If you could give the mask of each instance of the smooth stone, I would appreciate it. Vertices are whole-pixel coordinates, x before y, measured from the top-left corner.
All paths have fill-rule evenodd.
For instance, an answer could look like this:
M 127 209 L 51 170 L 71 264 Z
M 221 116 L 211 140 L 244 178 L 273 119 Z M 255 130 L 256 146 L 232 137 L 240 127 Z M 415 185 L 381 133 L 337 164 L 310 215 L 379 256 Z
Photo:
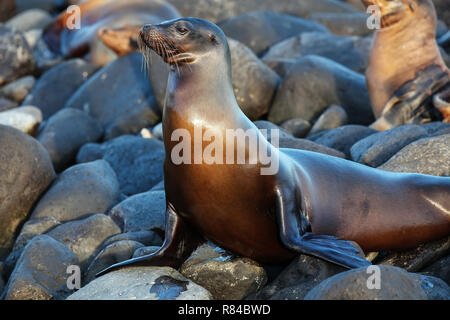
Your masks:
M 163 242 L 164 233 L 147 230 L 137 231 L 118 234 L 113 236 L 109 238 L 102 244 L 102 249 L 109 245 L 115 242 L 125 240 L 129 241 L 133 241 L 141 243 L 145 246 L 155 246 L 159 248 Z
M 32 135 L 34 134 L 42 121 L 42 115 L 41 110 L 33 106 L 23 106 L 20 107 L 1 112 L 0 113 L 0 125 L 10 126 L 23 132 Z
M 163 179 L 163 165 L 165 157 L 164 145 L 161 141 L 154 139 L 148 139 L 127 135 L 99 144 L 90 143 L 83 146 L 80 150 L 77 156 L 77 163 L 87 162 L 99 159 L 103 159 L 109 163 L 116 173 L 120 184 L 121 192 L 127 195 L 131 195 L 146 192 Z
M 296 119 L 291 119 L 286 121 L 281 124 L 281 128 L 282 128 L 297 138 L 302 138 L 306 137 L 311 128 L 311 124 L 307 121 L 300 118 L 294 118 Z
M 373 117 L 371 105 L 365 80 L 365 77 L 330 60 L 319 56 L 308 56 L 298 60 L 298 61 L 290 70 L 279 87 L 267 120 L 278 123 L 294 118 L 301 118 L 308 121 L 311 121 L 319 117 L 322 112 L 329 106 L 334 104 L 342 106 L 346 111 L 349 116 L 349 120 L 351 123 L 368 125 L 373 122 Z
M 54 114 L 63 108 L 67 101 L 75 92 L 95 71 L 96 67 L 80 59 L 72 59 L 57 65 L 46 72 L 40 77 L 30 94 L 28 95 L 23 103 L 36 106 L 42 110 L 44 119 L 47 119 Z
M 61 173 L 37 204 L 30 218 L 52 217 L 61 222 L 69 221 L 81 218 L 92 214 L 105 212 L 120 201 L 120 196 L 119 185 L 115 173 L 107 162 L 103 160 L 101 160 L 73 166 Z
M 33 51 L 32 51 L 35 62 L 35 65 L 37 73 L 42 74 L 57 66 L 58 65 L 63 63 L 64 61 L 62 57 L 52 52 L 42 37 L 42 29 L 39 35 L 32 35 L 32 37 L 36 36 L 36 38 L 32 40 L 36 42 L 33 44 Z M 29 34 L 27 38 L 28 40 L 30 35 Z M 30 32 L 29 30 L 26 34 Z
M 36 80 L 33 76 L 26 76 L 19 79 L 5 86 L 0 89 L 0 96 L 9 99 L 18 103 L 21 103 L 29 93 L 35 84 Z
M 65 169 L 74 162 L 79 149 L 85 144 L 91 142 L 96 142 L 103 136 L 103 129 L 99 122 L 81 110 L 69 108 L 63 109 L 51 116 L 38 136 L 38 140 L 48 151 L 53 164 L 56 171 L 61 171 Z
M 448 284 L 446 285 L 450 285 L 450 256 L 447 256 L 435 262 L 422 270 L 421 269 L 421 274 L 422 274 L 439 278 L 443 280 Z
M 152 188 L 150 191 L 165 191 L 165 187 L 164 180 L 161 181 L 153 187 Z
M 163 141 L 163 131 L 162 122 L 161 122 L 157 124 L 152 128 L 152 135 L 157 139 Z
M 440 176 L 450 176 L 450 154 L 450 134 L 445 134 L 436 137 L 424 138 L 414 142 L 408 145 L 402 149 L 383 165 L 379 167 L 379 169 L 396 172 L 406 172 L 419 173 Z
M 281 79 L 277 74 L 258 59 L 251 50 L 239 42 L 229 38 L 228 41 L 231 53 L 232 73 L 232 83 L 237 102 L 244 114 L 252 120 L 256 120 L 268 113 L 273 99 Z
M 27 75 L 31 74 L 34 70 L 34 61 L 32 53 L 26 41 L 22 32 L 11 28 L 4 25 L 0 25 L 0 86 L 4 85 Z
M 252 50 L 258 57 L 273 45 L 292 36 L 306 32 L 322 32 L 329 33 L 328 29 L 319 23 L 309 20 L 296 17 L 290 15 L 267 11 L 253 11 L 227 20 L 219 25 L 226 35 L 242 43 Z
M 15 102 L 8 99 L 7 99 L 0 97 L 0 112 L 12 109 L 18 106 L 19 105 Z
M 165 229 L 166 200 L 164 191 L 150 191 L 148 192 L 134 195 L 130 197 L 118 204 L 109 212 L 109 216 L 119 225 L 124 232 L 130 232 L 159 229 L 163 232 Z
M 42 29 L 34 29 L 24 32 L 24 35 L 25 39 L 29 46 L 32 51 L 33 49 L 33 54 L 34 56 L 34 51 L 36 48 L 38 43 L 42 36 Z M 37 65 L 37 60 L 36 63 Z
M 316 139 L 314 136 L 308 137 L 316 143 L 338 150 L 344 153 L 348 159 L 350 156 L 350 150 L 353 145 L 357 142 L 377 132 L 377 131 L 367 127 L 359 125 L 346 125 L 341 127 L 321 132 L 318 133 L 318 137 Z
M 262 288 L 267 281 L 267 276 L 263 267 L 251 259 L 235 256 L 211 244 L 204 244 L 195 250 L 180 268 L 180 273 L 208 290 L 216 300 L 240 300 Z
M 102 244 L 106 239 L 121 232 L 120 228 L 107 216 L 103 214 L 95 214 L 83 219 L 67 222 L 54 228 L 46 234 L 67 246 L 79 259 L 79 265 L 82 271 L 86 270 L 89 264 L 99 251 Z
M 78 259 L 66 246 L 46 235 L 41 235 L 34 238 L 26 246 L 13 271 L 8 282 L 5 295 L 5 300 L 55 300 L 64 299 L 72 292 L 67 287 L 67 279 L 68 275 L 66 272 L 67 268 L 72 265 L 78 265 Z
M 133 257 L 131 258 L 136 258 L 149 255 L 154 253 L 158 251 L 160 248 L 160 246 L 145 246 L 147 247 L 142 247 L 137 249 L 133 254 Z
M 0 157 L 0 199 L 4 199 L 0 203 L 0 241 L 0 259 L 4 257 L 12 246 L 16 235 L 21 225 L 28 216 L 35 203 L 48 187 L 54 178 L 55 174 L 50 158 L 44 147 L 33 138 L 18 130 L 8 126 L 0 125 L 0 148 L 2 151 Z
M 435 134 L 439 134 L 439 132 L 446 131 L 444 130 L 450 129 L 450 123 L 440 122 L 442 121 L 435 121 L 437 122 L 432 122 L 424 124 L 421 125 L 421 127 L 425 129 L 430 136 Z
M 309 17 L 313 20 L 317 21 L 323 25 L 335 35 L 350 36 L 364 36 L 372 33 L 374 31 L 367 28 L 367 22 L 368 16 L 364 13 L 314 13 Z
M 62 223 L 53 217 L 39 217 L 41 218 L 31 219 L 27 220 L 23 226 L 14 244 L 13 248 L 13 252 L 23 249 L 30 240 L 39 235 L 45 233 L 56 226 L 58 226 Z
M 360 163 L 374 167 L 378 167 L 387 161 L 404 147 L 411 143 L 428 135 L 426 130 L 420 126 L 416 125 L 404 125 L 393 129 L 373 134 L 359 141 L 352 146 L 350 151 L 352 160 Z
M 363 74 L 367 67 L 369 59 L 372 39 L 368 37 L 346 36 L 339 36 L 327 33 L 317 32 L 307 32 L 287 39 L 271 47 L 267 53 L 263 56 L 262 61 L 270 67 L 276 70 L 279 63 L 289 63 L 293 65 L 301 58 L 310 55 L 317 55 L 331 60 L 353 71 Z
M 9 20 L 6 24 L 9 27 L 11 27 L 23 32 L 25 32 L 34 29 L 42 29 L 53 20 L 50 14 L 42 9 L 37 8 L 35 9 L 30 9 L 20 13 Z
M 142 68 L 142 55 L 139 53 L 132 53 L 115 60 L 100 70 L 87 80 L 66 103 L 65 107 L 79 109 L 86 111 L 89 115 L 95 118 L 101 122 L 105 129 L 105 135 L 110 139 L 120 134 L 133 133 L 137 133 L 141 129 L 155 124 L 159 122 L 161 118 L 160 112 L 156 104 L 148 78 Z M 131 120 L 139 118 L 140 125 L 133 124 Z M 124 125 L 124 123 L 131 124 L 131 127 Z
M 415 274 L 415 280 L 421 287 L 424 291 L 426 295 L 428 300 L 450 300 L 450 287 L 446 283 L 446 282 L 441 279 L 431 276 L 427 276 L 420 274 Z
M 173 300 L 211 300 L 212 296 L 207 290 L 182 276 L 178 271 L 168 267 L 132 267 L 108 273 L 94 280 L 67 298 L 69 300 Z
M 347 113 L 344 108 L 336 105 L 332 105 L 325 110 L 315 122 L 309 133 L 311 135 L 321 131 L 333 129 L 346 125 L 348 122 L 348 117 Z

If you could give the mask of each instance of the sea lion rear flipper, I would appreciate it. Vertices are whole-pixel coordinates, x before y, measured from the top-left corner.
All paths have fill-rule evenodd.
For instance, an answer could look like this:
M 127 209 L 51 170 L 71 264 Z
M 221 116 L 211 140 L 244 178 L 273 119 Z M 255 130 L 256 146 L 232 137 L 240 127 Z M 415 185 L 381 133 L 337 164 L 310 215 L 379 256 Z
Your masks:
M 316 235 L 305 231 L 306 224 L 308 223 L 305 217 L 300 213 L 296 212 L 296 208 L 295 197 L 289 196 L 293 192 L 287 192 L 283 194 L 283 191 L 277 189 L 277 203 L 276 210 L 280 231 L 280 236 L 283 243 L 288 248 L 301 253 L 317 257 L 330 262 L 350 269 L 369 266 L 371 263 L 358 255 L 358 250 L 352 245 L 350 241 L 342 240 L 330 235 Z
M 114 270 L 117 270 L 129 265 L 138 266 L 169 266 L 178 269 L 180 266 L 199 245 L 204 242 L 204 239 L 197 233 L 178 215 L 173 207 L 169 203 L 166 212 L 165 240 L 161 248 L 157 251 L 148 255 L 127 260 L 113 265 L 96 274 L 96 277 L 100 276 Z

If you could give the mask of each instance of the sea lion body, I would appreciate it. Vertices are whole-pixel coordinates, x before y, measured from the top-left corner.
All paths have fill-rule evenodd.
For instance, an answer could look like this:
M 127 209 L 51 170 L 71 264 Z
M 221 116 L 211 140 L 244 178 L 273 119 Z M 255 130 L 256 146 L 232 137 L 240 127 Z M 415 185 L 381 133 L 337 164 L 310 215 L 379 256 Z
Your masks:
M 164 167 L 167 208 L 165 242 L 159 251 L 151 255 L 133 259 L 114 265 L 102 273 L 128 265 L 167 265 L 178 267 L 198 245 L 207 239 L 230 251 L 266 263 L 278 263 L 287 262 L 300 252 L 318 257 L 349 268 L 370 265 L 347 240 L 352 240 L 360 244 L 364 250 L 403 249 L 450 234 L 450 178 L 411 174 L 391 173 L 330 156 L 307 151 L 275 148 L 238 107 L 231 84 L 230 54 L 225 36 L 217 26 L 201 19 L 183 18 L 152 26 L 144 26 L 141 32 L 141 40 L 160 55 L 171 67 L 163 119 L 163 129 L 166 158 Z M 195 163 L 196 150 L 203 154 L 213 140 L 226 136 L 228 130 L 254 131 L 259 148 L 278 159 L 279 169 L 271 174 L 262 174 L 261 170 L 267 166 L 260 154 L 252 152 L 249 144 L 245 145 L 245 163 L 226 164 L 225 153 L 214 153 L 216 161 Z M 187 138 L 173 135 L 180 130 L 189 133 L 188 147 L 182 153 L 185 162 L 177 162 L 173 155 L 180 155 L 179 142 Z M 196 145 L 195 136 L 209 131 L 209 138 Z M 219 139 L 217 146 L 227 147 L 227 141 Z
M 420 123 L 435 120 L 442 120 L 442 116 L 433 104 L 432 96 L 450 86 L 450 73 L 442 58 L 435 39 L 436 33 L 436 14 L 432 2 L 428 0 L 362 0 L 367 6 L 376 5 L 381 9 L 381 29 L 376 31 L 366 74 L 367 83 L 372 103 L 373 111 L 378 120 L 372 127 L 379 130 L 385 130 L 401 124 L 412 123 Z

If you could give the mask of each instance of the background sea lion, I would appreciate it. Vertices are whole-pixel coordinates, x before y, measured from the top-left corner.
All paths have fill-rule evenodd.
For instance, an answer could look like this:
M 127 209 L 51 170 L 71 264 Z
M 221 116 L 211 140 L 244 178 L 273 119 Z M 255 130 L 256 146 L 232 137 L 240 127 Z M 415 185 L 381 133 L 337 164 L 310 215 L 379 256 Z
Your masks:
M 178 267 L 200 243 L 207 239 L 232 252 L 266 263 L 288 262 L 298 252 L 309 254 L 349 268 L 365 266 L 370 263 L 356 254 L 357 250 L 346 239 L 356 241 L 366 250 L 410 248 L 424 242 L 446 236 L 450 233 L 450 178 L 386 172 L 341 159 L 312 152 L 290 149 L 277 149 L 270 144 L 251 121 L 243 113 L 238 106 L 232 89 L 230 53 L 226 38 L 219 27 L 202 19 L 182 18 L 154 26 L 148 25 L 143 27 L 140 37 L 147 48 L 156 51 L 171 68 L 163 120 L 164 141 L 166 152 L 164 171 L 167 204 L 165 241 L 160 250 L 153 254 L 133 259 L 114 265 L 101 273 L 128 265 L 164 265 Z M 262 149 L 279 158 L 279 169 L 276 174 L 262 175 L 263 162 L 259 153 L 255 155 L 247 143 L 245 151 L 246 164 L 221 164 L 217 162 L 196 164 L 175 163 L 171 155 L 178 143 L 171 136 L 176 129 L 186 129 L 192 137 L 206 129 L 213 131 L 215 138 L 226 135 L 226 130 L 241 129 L 253 132 Z M 188 156 L 195 157 L 195 144 L 191 140 Z M 209 144 L 204 141 L 200 150 L 204 151 Z M 225 163 L 225 152 L 218 158 Z M 257 160 L 252 165 L 250 159 Z
M 431 0 L 362 0 L 366 6 L 375 5 L 380 8 L 381 18 L 381 29 L 376 31 L 366 76 L 374 113 L 378 120 L 371 126 L 378 130 L 385 130 L 400 125 L 410 123 L 420 123 L 443 119 L 449 121 L 450 106 L 443 103 L 433 105 L 433 96 L 450 88 L 450 73 L 442 58 L 435 39 L 436 33 L 436 13 Z

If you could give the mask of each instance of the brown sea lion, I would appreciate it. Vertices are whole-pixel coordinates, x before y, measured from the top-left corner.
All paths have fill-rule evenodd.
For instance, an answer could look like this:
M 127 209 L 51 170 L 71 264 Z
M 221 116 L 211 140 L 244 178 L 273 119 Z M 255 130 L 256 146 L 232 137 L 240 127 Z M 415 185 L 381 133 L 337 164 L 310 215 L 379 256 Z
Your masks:
M 447 98 L 446 91 L 450 90 L 450 73 L 442 58 L 435 39 L 436 33 L 436 13 L 431 0 L 362 0 L 366 6 L 376 5 L 380 9 L 381 19 L 381 29 L 376 31 L 366 75 L 367 83 L 374 113 L 378 120 L 371 126 L 378 130 L 386 130 L 399 125 L 413 123 L 421 123 L 438 120 L 450 121 L 450 104 L 441 98 Z M 439 98 L 433 98 L 438 94 Z
M 129 260 L 112 266 L 101 273 L 130 265 L 179 267 L 197 246 L 207 239 L 232 252 L 266 263 L 286 263 L 298 253 L 309 254 L 349 268 L 367 266 L 369 262 L 357 255 L 357 251 L 348 240 L 356 241 L 364 250 L 399 249 L 414 247 L 421 243 L 450 235 L 450 177 L 438 177 L 416 174 L 394 173 L 368 167 L 357 163 L 318 153 L 291 149 L 278 149 L 271 145 L 239 108 L 232 89 L 230 52 L 226 38 L 221 29 L 208 21 L 195 18 L 183 18 L 156 25 L 145 25 L 139 35 L 146 47 L 155 51 L 171 66 L 166 103 L 163 118 L 163 129 L 166 154 L 164 170 L 167 205 L 165 241 L 160 250 L 150 255 Z M 255 152 L 251 143 L 244 143 L 244 149 L 238 148 L 233 137 L 231 148 L 218 137 L 225 137 L 230 130 L 253 133 L 253 142 L 259 145 L 259 152 Z M 278 169 L 271 173 L 261 174 L 268 167 L 262 156 L 266 151 L 275 159 L 271 164 L 278 163 Z M 232 151 L 232 160 L 236 160 L 235 153 L 243 150 L 246 161 L 227 164 L 228 154 L 219 152 L 220 147 L 227 151 Z M 210 150 L 214 139 L 214 160 L 195 162 L 196 157 Z M 199 144 L 195 142 L 196 136 L 205 132 L 214 133 Z M 180 139 L 189 147 L 179 152 Z M 177 156 L 181 156 L 185 161 L 180 162 Z

